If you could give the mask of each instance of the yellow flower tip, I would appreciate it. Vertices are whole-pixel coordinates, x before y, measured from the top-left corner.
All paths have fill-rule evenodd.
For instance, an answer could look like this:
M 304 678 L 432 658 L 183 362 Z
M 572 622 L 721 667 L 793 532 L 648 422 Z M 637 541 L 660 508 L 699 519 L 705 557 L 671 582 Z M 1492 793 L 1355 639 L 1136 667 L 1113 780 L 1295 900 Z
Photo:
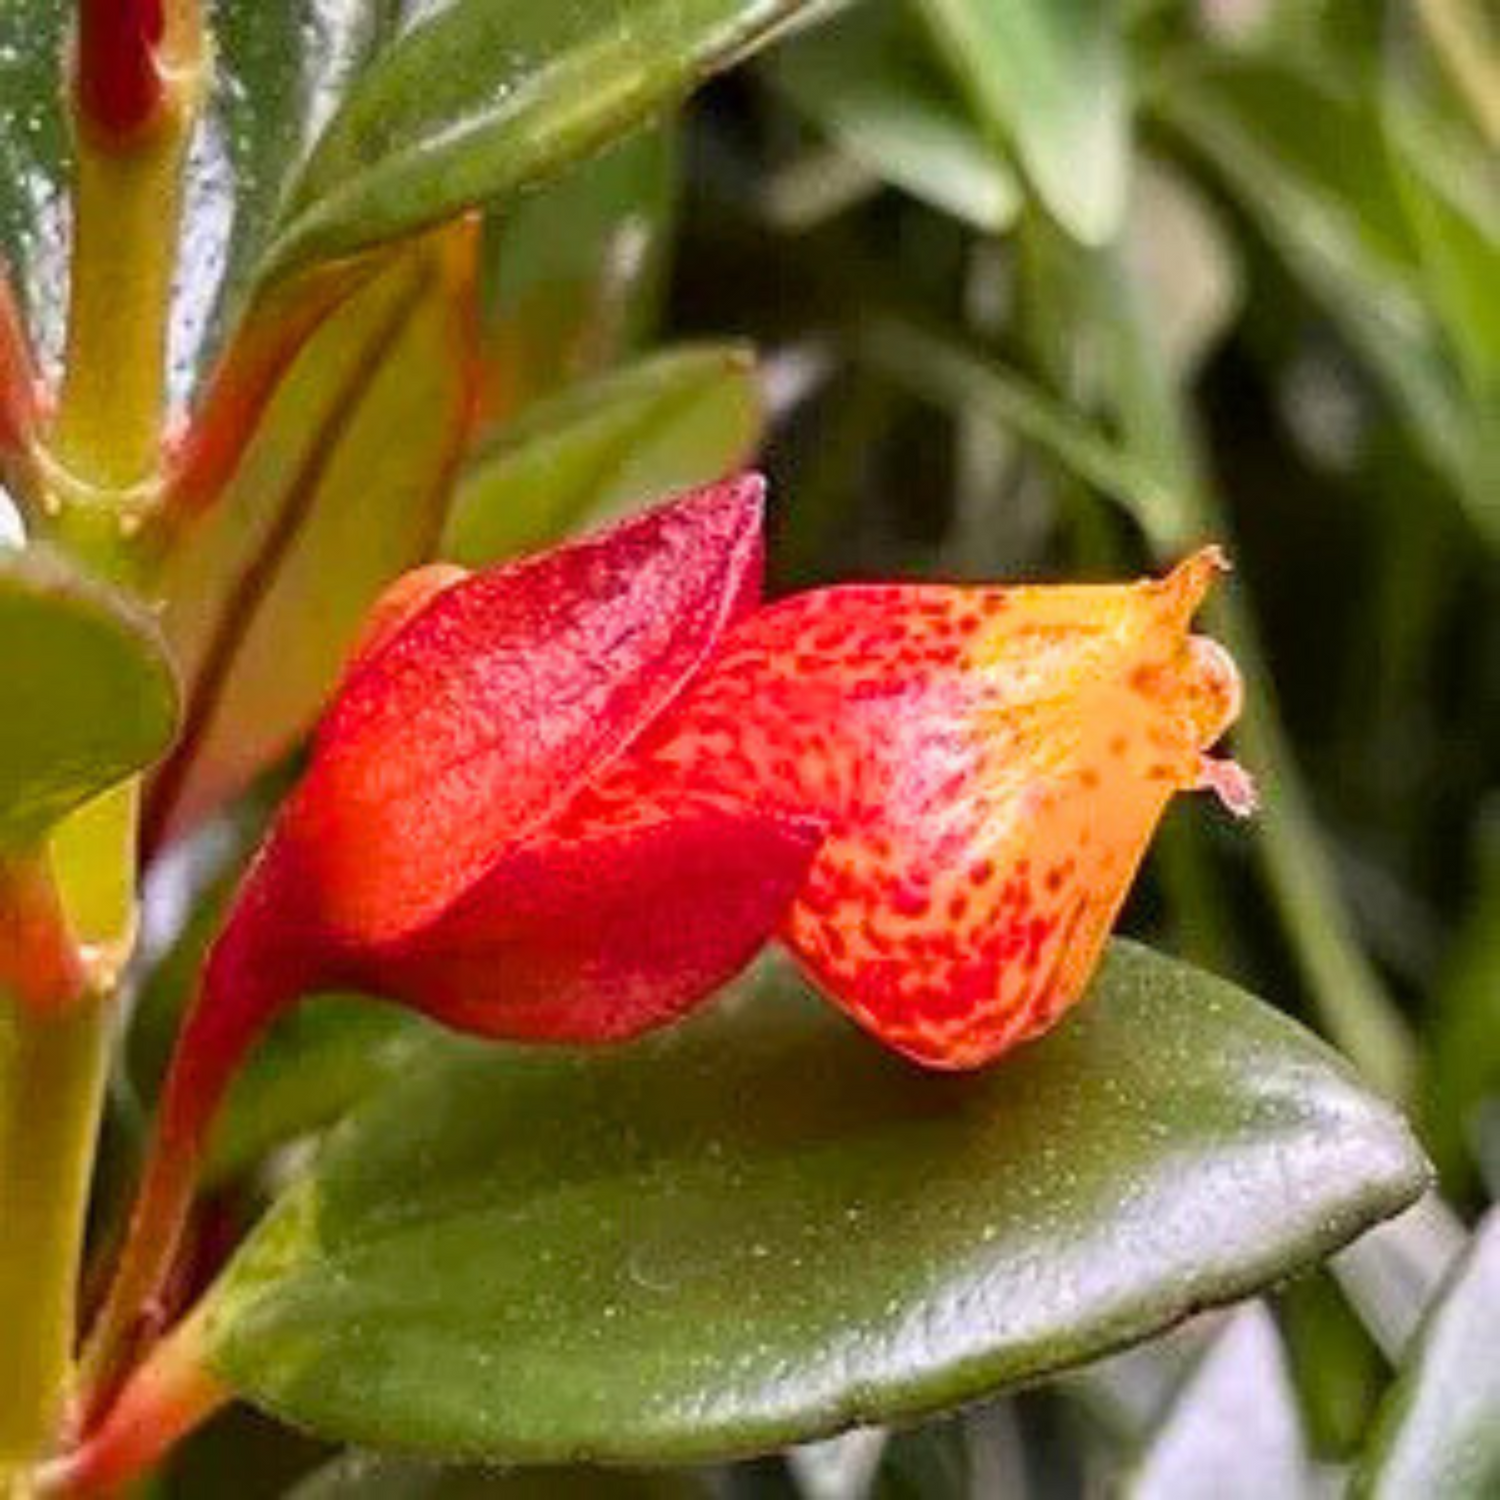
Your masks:
M 1233 570 L 1226 552 L 1218 544 L 1209 544 L 1200 548 L 1178 563 L 1167 575 L 1148 586 L 1162 601 L 1174 621 L 1185 626 L 1197 611 L 1210 590 L 1220 577 Z

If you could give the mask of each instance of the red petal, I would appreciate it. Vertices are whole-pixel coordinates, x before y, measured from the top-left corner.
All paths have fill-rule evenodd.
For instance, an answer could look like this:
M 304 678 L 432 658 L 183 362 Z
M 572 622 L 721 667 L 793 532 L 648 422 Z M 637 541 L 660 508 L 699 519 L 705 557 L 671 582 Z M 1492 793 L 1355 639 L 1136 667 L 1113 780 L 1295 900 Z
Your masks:
M 317 735 L 312 765 L 278 831 L 276 859 L 295 868 L 314 925 L 345 945 L 391 941 L 429 922 L 485 875 L 494 860 L 545 822 L 660 714 L 694 676 L 729 622 L 752 605 L 758 591 L 762 483 L 748 476 L 698 491 L 590 539 L 452 584 L 429 599 L 399 632 L 359 658 Z
M 625 1038 L 676 1019 L 739 972 L 776 932 L 796 896 L 823 835 L 817 823 L 710 806 L 596 805 L 585 796 L 557 825 L 507 858 L 445 916 L 404 943 L 367 956 L 368 973 L 352 975 L 462 1031 L 509 1039 L 593 1042 Z
M 885 1041 L 933 1066 L 973 1066 L 1050 1025 L 1083 988 L 1163 807 L 1173 792 L 1201 783 L 1202 749 L 1221 733 L 1239 700 L 1227 656 L 1193 647 L 1186 622 L 1217 564 L 1206 553 L 1165 581 L 1126 587 L 997 589 L 853 588 L 802 596 L 762 612 L 735 631 L 693 689 L 590 792 L 603 800 L 719 795 L 746 804 L 823 817 L 831 829 L 782 935 L 823 988 Z

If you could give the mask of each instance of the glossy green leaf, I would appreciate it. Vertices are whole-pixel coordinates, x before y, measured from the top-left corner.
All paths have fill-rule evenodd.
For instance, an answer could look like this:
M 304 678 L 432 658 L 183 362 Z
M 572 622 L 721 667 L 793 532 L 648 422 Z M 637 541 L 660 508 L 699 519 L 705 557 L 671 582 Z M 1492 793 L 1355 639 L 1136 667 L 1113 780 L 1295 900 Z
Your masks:
M 54 0 L 9 0 L 0 7 L 0 257 L 13 281 L 36 344 L 50 357 L 57 357 L 63 343 L 67 245 L 70 214 L 65 194 L 72 154 L 62 104 L 63 61 L 70 9 Z
M 777 50 L 769 76 L 799 110 L 878 176 L 938 209 L 992 234 L 1009 227 L 1019 206 L 1019 191 L 1013 173 L 953 98 L 949 87 L 924 56 L 924 41 L 897 0 L 876 0 L 849 8 L 832 23 Z
M 1293 1497 L 1305 1493 L 1310 1477 L 1296 1399 L 1275 1323 L 1266 1308 L 1257 1303 L 1237 1312 L 1175 1400 L 1161 1429 L 1155 1434 L 1124 1492 L 1134 1500 L 1180 1500 L 1186 1496 L 1211 1494 L 1226 1500 L 1264 1500 L 1268 1497 Z
M 394 576 L 429 554 L 441 525 L 466 429 L 472 385 L 472 236 L 460 225 L 413 246 L 345 303 L 308 342 L 266 410 L 226 492 L 172 556 L 167 567 L 165 626 L 188 676 L 191 698 L 182 744 L 153 787 L 148 829 L 151 843 L 190 825 L 292 748 L 323 704 L 372 601 Z
M 275 222 L 277 207 L 337 103 L 396 31 L 400 0 L 215 0 L 209 14 L 214 43 L 214 60 L 203 130 L 205 145 L 190 171 L 189 211 L 193 219 L 177 295 L 179 353 L 199 373 L 220 347 L 228 322 L 239 312 Z
M 331 122 L 287 203 L 264 273 L 269 278 L 440 222 L 473 205 L 496 202 L 557 173 L 672 106 L 706 76 L 748 55 L 807 0 L 578 0 L 565 6 L 497 0 L 437 0 L 362 78 Z
M 678 131 L 673 121 L 640 132 L 489 216 L 486 227 L 482 300 L 485 425 L 506 422 L 532 402 L 613 365 L 642 342 L 656 318 L 675 218 L 679 164 Z
M 1500 1212 L 1492 1211 L 1429 1317 L 1385 1404 L 1354 1490 L 1375 1500 L 1406 1500 L 1417 1495 L 1432 1500 L 1485 1500 L 1500 1491 L 1500 1306 Z
M 1123 221 L 1129 164 L 1129 106 L 1120 7 L 1109 0 L 919 0 L 956 77 L 969 94 L 979 118 L 1002 140 L 1010 142 L 1043 202 L 1063 226 L 1082 243 L 1097 245 L 1112 239 Z
M 978 1076 L 930 1075 L 887 1053 L 814 998 L 784 963 L 768 964 L 696 1021 L 628 1048 L 565 1053 L 451 1043 L 453 1054 L 360 1110 L 233 1261 L 200 1312 L 207 1363 L 243 1396 L 316 1434 L 365 1444 L 502 1461 L 684 1462 L 813 1439 L 861 1421 L 905 1419 L 1060 1369 L 1158 1331 L 1203 1306 L 1236 1298 L 1335 1248 L 1421 1191 L 1426 1169 L 1398 1115 L 1363 1091 L 1321 1043 L 1238 990 L 1136 947 L 1116 945 L 1087 1003 L 1048 1038 Z
M 713 1500 L 719 1493 L 710 1480 L 688 1471 L 612 1471 L 582 1468 L 499 1471 L 473 1468 L 440 1467 L 418 1461 L 352 1453 L 320 1469 L 294 1488 L 285 1500 Z
M 62 817 L 111 786 L 154 762 L 168 747 L 177 728 L 178 688 L 159 632 L 150 614 L 48 551 L 0 548 L 0 845 L 21 845 L 35 840 Z
M 585 524 L 602 520 L 636 504 L 721 477 L 747 464 L 759 441 L 762 421 L 761 398 L 752 355 L 740 345 L 707 345 L 662 352 L 534 407 L 471 462 L 459 486 L 442 554 L 473 567 L 544 545 Z
M 1247 62 L 1167 75 L 1156 96 L 1156 107 L 1191 149 L 1205 156 L 1255 217 L 1300 281 L 1325 308 L 1404 414 L 1427 460 L 1453 487 L 1482 536 L 1500 546 L 1500 443 L 1495 440 L 1495 412 L 1471 402 L 1441 340 L 1424 295 L 1418 253 L 1402 202 L 1389 172 L 1381 123 L 1373 103 L 1335 83 L 1263 62 Z

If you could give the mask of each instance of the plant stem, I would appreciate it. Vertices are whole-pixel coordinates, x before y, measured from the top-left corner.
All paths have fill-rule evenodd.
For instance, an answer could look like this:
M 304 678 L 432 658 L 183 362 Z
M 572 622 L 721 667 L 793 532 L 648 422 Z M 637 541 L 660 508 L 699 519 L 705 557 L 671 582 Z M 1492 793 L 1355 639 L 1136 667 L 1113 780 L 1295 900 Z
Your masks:
M 130 1378 L 102 1425 L 75 1449 L 39 1472 L 36 1489 L 38 1496 L 79 1497 L 111 1493 L 149 1468 L 231 1399 L 231 1392 L 207 1368 L 202 1358 L 200 1320 L 190 1318 L 165 1339 Z
M 76 1283 L 106 1069 L 109 1007 L 93 994 L 65 1007 L 47 1010 L 0 997 L 5 1044 L 0 1074 L 0 1349 L 0 1475 L 8 1465 L 19 1471 L 45 1451 L 55 1435 L 66 1390 L 76 1323 Z
M 151 45 L 143 64 L 161 75 L 150 116 L 123 134 L 90 114 L 87 89 L 74 89 L 76 161 L 73 189 L 74 222 L 65 371 L 44 459 L 49 506 L 61 537 L 109 573 L 127 572 L 128 542 L 157 504 L 166 385 L 166 347 L 181 205 L 183 166 L 203 86 L 203 42 L 196 4 L 182 3 L 167 9 L 165 35 Z M 81 0 L 86 40 L 93 11 L 106 0 Z
M 62 857 L 58 887 L 42 861 L 8 862 L 0 871 L 0 972 L 7 989 L 0 1006 L 0 1368 L 0 1494 L 28 1494 L 28 1471 L 55 1439 L 64 1413 L 76 1331 L 79 1270 L 106 1076 L 113 976 L 128 949 L 133 921 L 135 788 L 129 784 L 76 813 L 56 842 L 76 852 Z M 180 211 L 182 168 L 202 86 L 202 43 L 197 0 L 174 0 L 164 12 L 157 0 L 80 0 L 80 60 L 72 81 L 76 137 L 73 238 L 66 365 L 58 405 L 39 456 L 45 516 L 62 541 L 112 575 L 129 573 L 127 542 L 155 488 L 164 415 L 167 329 Z M 128 71 L 137 89 L 110 92 Z M 101 96 L 111 101 L 107 119 L 97 113 Z M 139 55 L 126 55 L 131 37 L 139 41 Z

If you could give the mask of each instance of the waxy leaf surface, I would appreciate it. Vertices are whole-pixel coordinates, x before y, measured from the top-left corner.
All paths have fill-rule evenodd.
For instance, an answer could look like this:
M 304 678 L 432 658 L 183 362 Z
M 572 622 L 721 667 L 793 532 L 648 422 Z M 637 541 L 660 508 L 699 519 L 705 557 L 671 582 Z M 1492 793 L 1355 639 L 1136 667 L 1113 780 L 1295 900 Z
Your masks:
M 715 345 L 666 350 L 575 388 L 528 411 L 473 460 L 459 485 L 441 554 L 469 566 L 479 566 L 548 545 L 573 530 L 604 520 L 643 502 L 714 481 L 748 464 L 762 429 L 761 401 L 753 358 L 739 345 Z
M 326 1438 L 507 1462 L 684 1462 L 809 1440 L 856 1422 L 906 1419 L 1064 1368 L 1162 1329 L 1202 1306 L 1234 1299 L 1324 1254 L 1410 1201 L 1423 1187 L 1425 1167 L 1402 1122 L 1300 1028 L 1224 983 L 1124 944 L 1116 946 L 1086 1003 L 1047 1038 L 981 1075 L 943 1078 L 910 1067 L 838 1019 L 780 963 L 769 963 L 694 1022 L 622 1050 L 551 1054 L 443 1041 L 442 1058 L 353 1117 L 233 1262 L 202 1310 L 208 1364 L 245 1397 Z
M 157 759 L 168 748 L 177 727 L 178 688 L 156 625 L 146 612 L 48 552 L 0 548 L 0 847 L 28 843 L 85 801 Z
M 333 119 L 290 197 L 262 274 L 272 279 L 446 219 L 470 205 L 496 202 L 557 173 L 674 105 L 706 76 L 743 58 L 803 7 L 807 0 L 578 0 L 563 7 L 531 0 L 437 0 L 362 78 Z

